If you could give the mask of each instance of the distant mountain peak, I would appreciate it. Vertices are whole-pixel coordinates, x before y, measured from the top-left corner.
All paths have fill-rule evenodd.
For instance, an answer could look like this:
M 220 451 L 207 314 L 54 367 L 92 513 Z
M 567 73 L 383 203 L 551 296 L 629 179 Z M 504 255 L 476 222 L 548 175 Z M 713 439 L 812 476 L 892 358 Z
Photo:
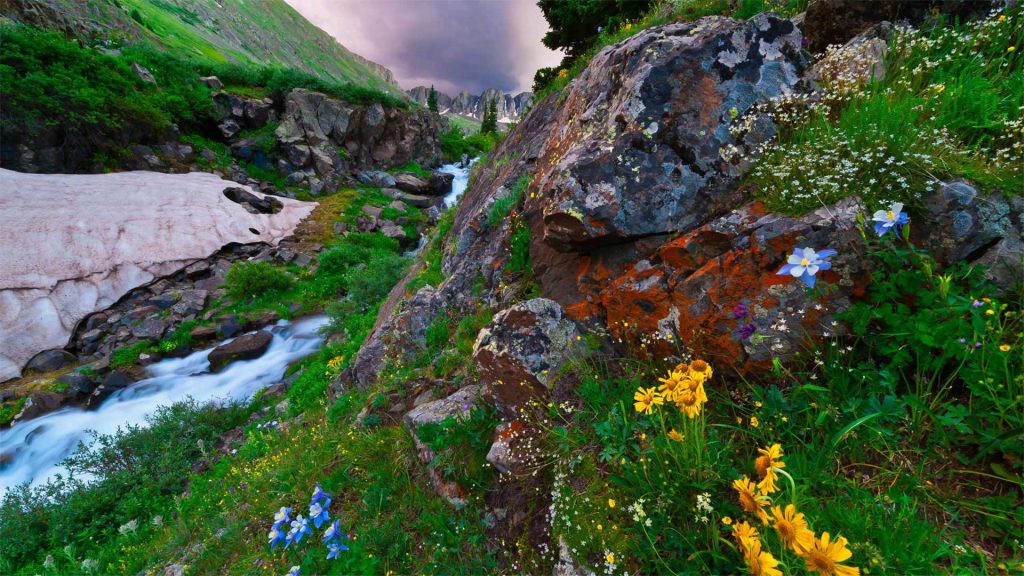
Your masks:
M 454 97 L 437 90 L 438 109 L 441 113 L 461 116 L 479 121 L 483 119 L 484 103 L 494 100 L 496 104 L 499 123 L 510 123 L 519 121 L 529 107 L 532 102 L 533 92 L 521 92 L 517 94 L 506 93 L 496 88 L 490 88 L 477 95 L 464 91 Z M 431 87 L 421 86 L 406 90 L 407 95 L 414 101 L 426 106 Z

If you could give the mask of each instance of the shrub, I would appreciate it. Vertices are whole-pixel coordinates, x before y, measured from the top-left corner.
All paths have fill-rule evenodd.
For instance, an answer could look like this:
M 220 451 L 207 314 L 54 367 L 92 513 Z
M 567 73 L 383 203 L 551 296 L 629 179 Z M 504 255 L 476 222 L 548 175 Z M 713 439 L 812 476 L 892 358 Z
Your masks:
M 235 300 L 243 300 L 259 296 L 268 293 L 286 290 L 292 285 L 292 279 L 290 275 L 280 268 L 265 262 L 247 262 L 236 262 L 227 273 L 225 280 L 228 295 Z
M 193 464 L 210 450 L 223 432 L 244 423 L 249 411 L 241 405 L 233 404 L 222 407 L 202 406 L 192 400 L 157 409 L 148 419 L 146 426 L 127 426 L 110 435 L 95 434 L 90 446 L 82 446 L 64 462 L 70 472 L 70 478 L 57 478 L 33 489 L 23 485 L 7 492 L 0 503 L 0 556 L 17 565 L 37 558 L 49 550 L 71 545 L 78 549 L 92 549 L 118 536 L 117 527 L 133 520 L 146 522 L 156 513 L 162 513 L 170 504 L 171 498 L 183 490 Z M 79 478 L 91 478 L 88 484 Z
M 451 161 L 460 160 L 462 156 L 476 157 L 491 150 L 496 142 L 495 134 L 480 133 L 467 137 L 459 126 L 453 126 L 441 136 L 441 147 L 445 158 Z
M 518 206 L 524 195 L 532 179 L 532 175 L 524 175 L 514 185 L 510 193 L 495 200 L 488 217 L 488 222 L 489 226 L 494 227 L 501 223 L 514 207 Z

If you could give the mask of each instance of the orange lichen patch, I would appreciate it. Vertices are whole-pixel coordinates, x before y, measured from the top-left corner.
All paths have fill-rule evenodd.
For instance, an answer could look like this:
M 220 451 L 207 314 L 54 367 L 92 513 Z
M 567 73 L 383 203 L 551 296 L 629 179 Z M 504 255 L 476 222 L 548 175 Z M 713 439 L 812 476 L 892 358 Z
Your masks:
M 510 440 L 522 434 L 526 430 L 526 426 L 520 419 L 513 419 L 507 426 L 499 427 L 494 439 L 495 441 L 502 440 Z

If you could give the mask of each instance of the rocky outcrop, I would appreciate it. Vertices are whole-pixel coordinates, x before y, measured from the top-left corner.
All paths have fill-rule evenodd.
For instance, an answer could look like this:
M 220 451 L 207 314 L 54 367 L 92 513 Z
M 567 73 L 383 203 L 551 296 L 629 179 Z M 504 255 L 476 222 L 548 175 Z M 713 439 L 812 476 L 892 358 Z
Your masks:
M 497 314 L 489 325 L 480 332 L 474 346 L 473 359 L 480 372 L 481 381 L 487 386 L 487 394 L 498 409 L 507 417 L 514 417 L 527 401 L 550 389 L 558 369 L 570 359 L 580 337 L 575 324 L 564 317 L 561 307 L 553 300 L 538 298 L 517 304 Z
M 468 313 L 482 305 L 501 312 L 515 302 L 520 274 L 508 269 L 514 225 L 529 228 L 531 271 L 543 297 L 557 304 L 583 330 L 661 357 L 675 354 L 681 344 L 726 370 L 757 371 L 773 356 L 789 354 L 807 337 L 834 333 L 833 317 L 861 295 L 870 271 L 855 217 L 865 209 L 853 198 L 798 217 L 773 214 L 752 199 L 752 190 L 738 185 L 749 165 L 719 153 L 730 146 L 753 147 L 774 135 L 776 128 L 768 118 L 757 118 L 757 128 L 737 142 L 728 130 L 732 122 L 773 97 L 815 90 L 801 46 L 803 33 L 793 22 L 765 14 L 744 22 L 719 17 L 652 28 L 598 53 L 584 72 L 563 92 L 541 101 L 491 154 L 493 160 L 476 168 L 471 187 L 458 206 L 442 266 L 447 279 L 405 301 L 398 295 L 358 356 L 357 378 L 365 385 L 387 359 L 411 358 L 423 350 L 422 330 L 443 310 Z M 932 249 L 942 264 L 960 260 L 985 263 L 1000 285 L 1020 263 L 1021 202 L 992 195 L 984 199 L 968 183 L 945 183 L 922 201 L 933 213 L 913 215 L 915 240 Z M 797 280 L 776 274 L 794 248 L 838 249 L 831 269 L 820 276 L 831 287 L 825 296 L 809 292 Z M 487 353 L 474 359 L 483 383 L 527 381 L 531 392 L 544 392 L 543 384 L 517 361 L 497 361 Z M 490 215 L 492 206 L 524 178 L 531 180 L 514 215 L 495 225 Z M 519 314 L 496 314 L 514 327 Z M 741 319 L 732 312 L 740 304 L 748 311 Z
M 213 349 L 208 356 L 210 371 L 215 373 L 221 370 L 230 363 L 240 360 L 247 360 L 257 358 L 267 350 L 272 340 L 271 332 L 259 331 L 243 335 Z
M 437 93 L 438 108 L 440 113 L 461 116 L 478 120 L 482 120 L 484 111 L 484 105 L 493 101 L 496 105 L 498 121 L 502 123 L 518 122 L 526 113 L 532 103 L 534 95 L 530 92 L 521 92 L 517 94 L 505 93 L 499 89 L 488 89 L 478 95 L 472 95 L 465 91 L 454 97 L 441 92 Z M 424 106 L 428 104 L 430 87 L 418 86 L 405 92 L 414 101 Z
M 440 135 L 444 130 L 443 120 L 423 109 L 408 111 L 384 106 L 378 103 L 357 106 L 311 91 L 296 89 L 287 96 L 280 124 L 275 133 L 279 147 L 283 150 L 285 159 L 279 161 L 278 171 L 285 173 L 304 173 L 321 180 L 344 177 L 350 172 L 395 166 L 415 161 L 422 166 L 436 166 L 441 162 Z
M 107 308 L 132 289 L 189 266 L 230 243 L 277 242 L 288 235 L 312 210 L 312 204 L 283 199 L 277 214 L 253 214 L 223 195 L 224 189 L 235 184 L 210 174 L 197 173 L 177 175 L 142 172 L 132 172 L 97 175 L 32 175 L 0 170 L 0 239 L 0 343 L 0 381 L 18 376 L 25 363 L 39 351 L 63 347 L 79 321 L 93 312 Z M 144 330 L 153 335 L 162 328 L 153 323 Z M 260 199 L 260 193 L 247 192 Z

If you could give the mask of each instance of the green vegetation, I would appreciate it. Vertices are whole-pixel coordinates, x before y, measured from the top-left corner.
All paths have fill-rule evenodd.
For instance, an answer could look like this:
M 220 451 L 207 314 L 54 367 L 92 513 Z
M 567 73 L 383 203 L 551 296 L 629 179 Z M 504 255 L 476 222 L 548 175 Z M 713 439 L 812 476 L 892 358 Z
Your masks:
M 175 500 L 186 487 L 193 465 L 200 460 L 214 457 L 218 435 L 245 422 L 249 410 L 237 405 L 214 407 L 187 402 L 158 409 L 144 427 L 130 426 L 110 435 L 95 435 L 95 442 L 88 448 L 81 448 L 65 462 L 71 476 L 57 478 L 35 489 L 23 486 L 8 492 L 0 504 L 0 571 L 10 574 L 29 561 L 42 562 L 41 553 L 50 550 L 63 564 L 63 573 L 82 570 L 78 554 L 95 552 L 100 545 L 109 545 L 109 555 L 101 558 L 111 571 L 122 572 L 118 549 L 123 543 L 140 537 L 176 524 L 172 514 Z M 82 477 L 92 478 L 91 482 L 83 482 Z
M 488 215 L 488 225 L 492 227 L 499 225 L 522 200 L 532 180 L 532 175 L 524 175 L 514 184 L 510 193 L 495 200 Z
M 97 132 L 119 142 L 114 135 L 124 126 L 154 132 L 176 123 L 187 127 L 212 117 L 213 105 L 208 89 L 198 82 L 199 70 L 192 64 L 143 45 L 123 48 L 121 57 L 110 56 L 66 39 L 58 33 L 46 32 L 23 26 L 0 24 L 0 42 L 4 47 L 0 60 L 0 90 L 4 95 L 3 128 L 5 132 L 24 132 L 35 137 L 47 129 L 56 129 L 65 138 L 77 138 L 83 141 L 95 139 Z M 140 80 L 129 66 L 133 61 L 147 68 L 158 81 L 155 85 Z
M 497 121 L 496 101 L 492 99 L 490 102 L 484 102 L 484 111 L 481 124 L 480 133 L 483 134 L 490 134 L 498 132 Z
M 451 127 L 460 129 L 464 136 L 473 136 L 480 133 L 481 129 L 481 123 L 476 120 L 457 115 L 447 115 L 446 117 Z
M 1015 48 L 1024 45 L 1024 11 L 1017 7 L 997 17 L 964 25 L 938 28 L 930 32 L 902 31 L 892 43 L 884 79 L 865 83 L 856 78 L 870 67 L 851 50 L 836 50 L 828 55 L 824 83 L 829 92 L 820 104 L 810 105 L 787 98 L 771 103 L 769 113 L 783 121 L 780 139 L 769 146 L 750 177 L 759 185 L 767 205 L 778 212 L 802 213 L 856 194 L 872 208 L 893 200 L 916 206 L 921 192 L 939 178 L 964 177 L 986 188 L 1018 193 L 1024 189 L 1024 151 L 1019 135 L 1024 119 L 1024 57 Z M 744 130 L 746 118 L 739 118 L 734 133 Z M 837 175 L 834 166 L 845 166 Z
M 266 0 L 259 2 L 218 3 L 207 0 L 186 1 L 178 0 L 81 0 L 61 6 L 64 11 L 77 13 L 77 19 L 98 23 L 106 30 L 115 30 L 115 38 L 138 38 L 167 52 L 206 65 L 229 63 L 300 70 L 330 83 L 350 83 L 401 96 L 398 88 L 387 83 L 366 65 L 327 34 L 308 21 L 283 0 Z
M 428 94 L 428 109 L 432 112 L 437 113 L 439 112 L 437 98 L 437 93 L 432 84 L 430 90 Z
M 243 300 L 286 290 L 292 285 L 293 281 L 287 272 L 272 264 L 265 262 L 246 262 L 235 263 L 228 272 L 225 278 L 226 287 L 229 296 L 236 300 Z
M 120 368 L 133 365 L 137 363 L 141 354 L 146 353 L 153 347 L 154 343 L 150 340 L 146 339 L 138 342 L 132 345 L 117 349 L 111 354 L 110 361 L 111 368 Z
M 410 172 L 423 179 L 429 179 L 432 173 L 431 171 L 423 168 L 416 162 L 410 162 L 402 166 L 388 170 L 389 172 L 395 174 L 403 172 Z
M 451 162 L 460 160 L 464 154 L 471 158 L 478 156 L 491 150 L 497 142 L 496 134 L 482 132 L 467 137 L 459 126 L 453 126 L 441 136 L 441 146 L 445 159 Z
M 339 82 L 323 78 L 295 69 L 223 63 L 209 65 L 203 68 L 204 73 L 217 76 L 229 89 L 234 90 L 238 87 L 250 88 L 258 87 L 266 94 L 285 94 L 296 88 L 303 88 L 324 93 L 333 97 L 357 104 L 379 103 L 392 107 L 405 108 L 409 105 L 407 101 L 380 90 L 346 82 Z

